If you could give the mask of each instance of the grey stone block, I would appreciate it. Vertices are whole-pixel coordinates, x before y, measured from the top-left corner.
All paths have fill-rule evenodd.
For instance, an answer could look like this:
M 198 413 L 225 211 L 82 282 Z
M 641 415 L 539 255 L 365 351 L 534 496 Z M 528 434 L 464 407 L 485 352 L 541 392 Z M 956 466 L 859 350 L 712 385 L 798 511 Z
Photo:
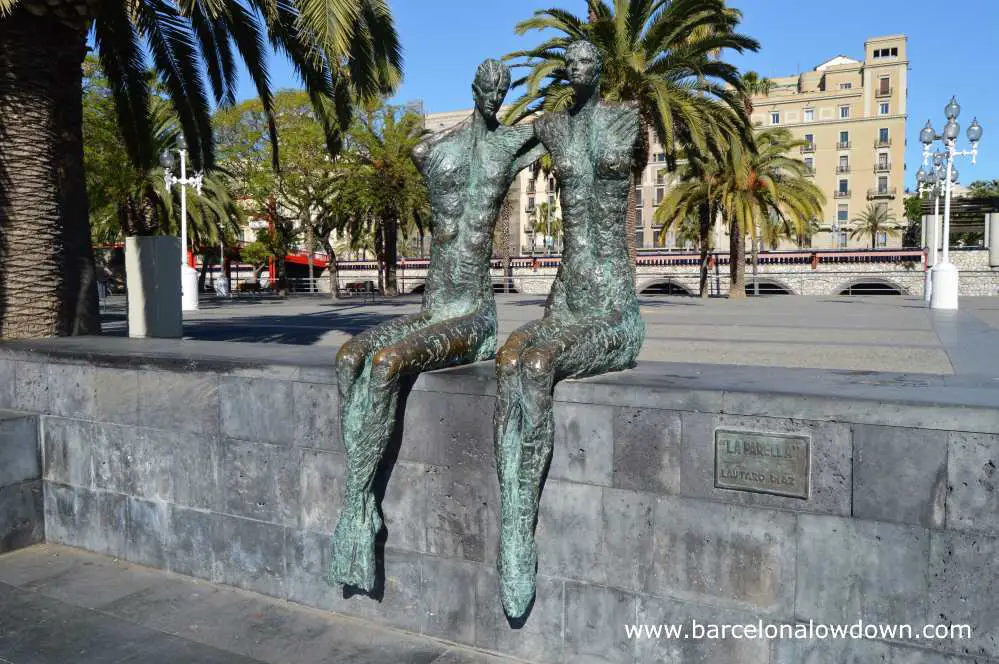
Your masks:
M 549 576 L 574 579 L 636 591 L 643 589 L 647 577 L 651 574 L 653 530 L 654 498 L 648 494 L 549 480 L 542 496 L 542 508 L 537 531 L 540 571 Z
M 296 527 L 299 520 L 299 496 L 301 489 L 301 465 L 302 449 L 232 440 L 223 440 L 222 445 L 222 480 L 226 513 Z
M 841 423 L 694 413 L 682 413 L 681 475 L 681 495 L 750 506 L 771 507 L 795 511 L 825 513 L 847 516 L 851 514 L 852 482 L 852 441 L 850 425 Z M 806 500 L 745 491 L 714 488 L 715 448 L 714 431 L 719 427 L 765 432 L 807 434 L 811 439 L 811 496 Z
M 149 497 L 161 495 L 168 500 L 168 462 L 162 458 L 143 458 L 143 431 L 137 428 L 99 423 L 93 423 L 89 429 L 83 429 L 82 435 L 90 435 L 93 452 L 94 482 L 97 488 L 129 495 L 138 495 L 142 483 L 143 495 Z
M 505 616 L 499 598 L 499 577 L 492 569 L 480 567 L 477 578 L 476 591 L 476 622 L 475 645 L 486 650 L 502 653 L 529 661 L 548 662 L 561 662 L 563 642 L 564 616 L 564 581 L 539 575 L 537 579 L 537 594 L 526 620 L 511 624 Z
M 343 501 L 346 484 L 346 461 L 343 455 L 338 453 L 307 449 L 302 452 L 299 529 L 321 533 L 333 533 Z
M 44 480 L 87 488 L 94 488 L 94 459 L 93 450 L 95 425 L 89 422 L 53 417 L 43 417 L 41 426 L 44 452 Z
M 950 529 L 978 531 L 999 535 L 999 468 L 999 436 L 995 435 L 951 432 L 949 436 L 949 453 L 947 475 L 949 494 L 947 498 L 947 525 Z
M 795 617 L 800 620 L 842 624 L 863 620 L 870 623 L 921 624 L 926 620 L 927 566 L 930 539 L 928 531 L 919 527 L 832 517 L 800 515 L 798 523 L 798 557 Z
M 20 410 L 92 420 L 96 413 L 96 403 L 95 370 L 89 366 L 43 362 L 29 362 L 19 361 L 16 367 L 17 388 L 14 397 L 14 407 Z
M 16 365 L 15 361 L 5 358 L 0 358 L 0 408 L 13 408 L 15 401 L 15 377 Z
M 584 664 L 631 664 L 634 660 L 634 641 L 628 638 L 623 624 L 633 619 L 637 610 L 637 597 L 632 594 L 613 589 L 567 582 L 565 588 L 565 617 L 564 657 L 569 661 Z
M 965 657 L 864 639 L 814 639 L 781 640 L 775 643 L 773 664 L 826 664 L 832 662 L 839 664 L 986 664 L 985 660 L 972 657 Z
M 130 497 L 120 494 L 108 492 L 95 492 L 97 500 L 97 509 L 98 517 L 95 524 L 85 529 L 90 540 L 85 540 L 86 544 L 80 544 L 83 548 L 113 556 L 128 559 L 130 543 L 130 510 L 129 505 Z M 87 494 L 86 490 L 79 489 L 78 493 L 81 499 Z
M 386 545 L 396 549 L 427 553 L 427 495 L 433 474 L 441 470 L 424 464 L 399 461 L 392 468 L 381 504 L 384 526 L 387 532 Z
M 973 656 L 999 659 L 999 563 L 999 538 L 982 534 L 947 531 L 931 533 L 928 623 L 948 625 L 969 625 L 972 630 L 971 638 L 938 642 L 941 646 Z
M 221 457 L 220 440 L 214 436 L 176 431 L 144 429 L 141 440 L 143 453 L 147 458 L 156 460 L 155 465 L 162 468 L 161 474 L 153 475 L 151 467 L 140 465 L 139 495 L 154 498 L 149 489 L 143 490 L 143 486 L 151 488 L 164 481 L 168 482 L 165 500 L 183 506 L 220 511 L 223 506 L 223 495 L 220 480 Z
M 286 579 L 285 558 L 285 528 L 282 526 L 226 515 L 221 516 L 221 535 L 216 545 L 213 581 L 280 598 L 286 597 L 285 583 Z
M 492 564 L 496 557 L 499 533 L 499 488 L 494 467 L 473 456 L 458 456 L 447 467 L 427 466 L 426 481 L 426 512 L 423 518 L 426 526 L 427 551 L 437 556 L 461 559 Z
M 138 402 L 139 420 L 143 427 L 212 435 L 219 433 L 219 375 L 212 373 L 196 372 L 141 371 L 138 375 Z
M 744 626 L 758 624 L 758 618 L 752 614 L 666 599 L 639 597 L 635 626 L 679 628 L 683 630 L 681 638 L 670 638 L 665 630 L 657 637 L 654 632 L 640 634 L 634 641 L 637 662 L 682 662 L 686 664 L 770 664 L 771 642 L 762 638 L 746 639 Z M 709 637 L 707 630 L 709 626 L 732 628 L 739 625 L 740 638 L 728 638 Z M 623 630 L 623 623 L 630 622 L 623 617 L 616 618 L 615 622 Z M 700 636 L 694 632 L 695 624 L 705 631 Z
M 294 413 L 293 423 L 295 444 L 302 446 L 340 452 L 344 451 L 339 421 L 339 398 L 336 384 L 293 382 L 292 387 L 292 394 Z
M 223 436 L 271 443 L 291 445 L 295 440 L 294 410 L 292 385 L 289 381 L 258 378 L 242 378 L 222 376 L 219 391 L 221 432 Z
M 678 494 L 681 486 L 681 419 L 677 412 L 654 409 L 615 408 L 613 415 L 614 458 L 613 485 L 618 488 L 662 494 Z
M 423 619 L 420 630 L 422 634 L 468 644 L 475 643 L 476 580 L 478 567 L 475 563 L 422 556 L 421 578 L 422 582 Z
M 614 411 L 611 407 L 588 404 L 575 404 L 559 402 L 554 410 L 555 424 L 554 450 L 548 477 L 604 486 L 611 486 L 615 453 L 614 444 Z
M 170 571 L 211 581 L 215 562 L 215 549 L 221 539 L 221 514 L 189 509 L 169 504 L 169 517 L 170 530 L 167 536 L 167 567 Z
M 139 401 L 140 395 L 139 371 L 125 369 L 94 367 L 93 374 L 95 394 L 94 419 L 98 421 L 131 425 L 140 425 Z
M 795 516 L 791 513 L 753 509 L 730 505 L 661 496 L 656 503 L 653 563 L 653 574 L 646 579 L 647 594 L 718 605 L 773 616 L 789 616 L 793 614 L 795 579 Z
M 117 532 L 105 532 L 98 494 L 87 489 L 62 485 L 49 481 L 44 487 L 45 536 L 48 542 L 58 543 L 108 554 L 109 541 L 119 542 Z M 120 534 L 120 543 L 124 542 L 124 528 L 123 523 Z
M 947 434 L 940 431 L 866 425 L 854 425 L 854 495 L 853 515 L 859 518 L 920 525 L 928 527 L 943 527 L 944 523 L 947 485 Z
M 495 398 L 462 394 L 440 393 L 412 390 L 408 396 L 403 419 L 404 438 L 399 453 L 399 459 L 443 466 L 461 462 L 466 464 L 493 463 L 493 415 L 495 407 Z
M 513 664 L 514 660 L 506 658 L 497 657 L 474 651 L 455 648 L 446 652 L 439 658 L 434 660 L 432 664 Z
M 125 558 L 139 564 L 161 569 L 168 569 L 169 537 L 173 527 L 169 519 L 171 506 L 162 502 L 152 502 L 129 497 L 127 502 L 128 510 L 126 535 L 127 539 Z
M 41 452 L 38 439 L 38 418 L 31 416 L 7 416 L 0 412 L 0 486 L 41 478 Z
M 34 545 L 44 540 L 44 520 L 43 489 L 41 480 L 34 480 L 0 487 L 0 554 Z
M 327 581 L 329 563 L 331 552 L 331 538 L 329 534 L 301 530 L 288 532 L 287 551 L 287 597 L 289 601 L 327 611 L 341 611 L 341 605 L 348 601 L 343 599 L 341 587 L 329 585 Z M 355 604 L 360 605 L 366 599 L 357 596 Z

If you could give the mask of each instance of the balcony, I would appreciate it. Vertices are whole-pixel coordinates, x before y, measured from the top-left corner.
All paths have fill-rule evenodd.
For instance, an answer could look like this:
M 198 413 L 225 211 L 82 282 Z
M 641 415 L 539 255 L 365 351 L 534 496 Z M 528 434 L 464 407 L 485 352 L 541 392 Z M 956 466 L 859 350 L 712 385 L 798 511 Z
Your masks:
M 887 162 L 885 163 L 877 163 L 874 167 L 874 173 L 889 173 L 891 170 L 891 164 Z
M 887 187 L 883 188 L 879 187 L 869 189 L 867 197 L 869 200 L 884 199 L 894 199 L 896 196 L 897 188 L 893 187 Z
M 847 189 L 848 190 L 835 190 L 833 196 L 838 199 L 845 198 L 851 198 L 851 190 Z
M 850 149 L 851 147 L 851 142 L 847 141 L 848 142 L 837 142 L 837 149 L 841 150 Z
M 845 174 L 850 172 L 850 166 L 848 165 L 841 165 L 836 168 L 836 173 L 841 174 Z
M 875 148 L 887 148 L 891 147 L 892 143 L 890 138 L 885 140 L 877 139 L 875 142 Z
M 816 149 L 815 143 L 811 142 L 805 144 L 801 146 L 801 153 L 814 153 Z
M 893 91 L 893 87 L 883 88 L 878 87 L 875 92 L 875 96 L 878 98 L 886 98 L 891 97 Z

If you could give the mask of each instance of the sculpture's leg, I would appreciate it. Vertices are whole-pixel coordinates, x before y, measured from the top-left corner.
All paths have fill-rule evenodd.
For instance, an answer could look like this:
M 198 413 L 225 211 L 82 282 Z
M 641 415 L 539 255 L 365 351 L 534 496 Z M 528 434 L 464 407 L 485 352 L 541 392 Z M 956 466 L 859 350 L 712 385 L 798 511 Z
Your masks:
M 394 429 L 399 391 L 399 381 L 402 376 L 473 361 L 486 345 L 495 345 L 495 315 L 482 313 L 436 323 L 416 331 L 396 343 L 377 350 L 371 359 L 366 378 L 357 381 L 354 392 L 359 392 L 363 381 L 366 391 L 365 399 L 355 397 L 355 401 L 364 404 L 364 409 L 357 408 L 348 413 L 352 420 L 343 422 L 344 439 L 347 450 L 347 488 L 345 501 L 333 538 L 333 549 L 330 567 L 330 581 L 371 591 L 375 581 L 375 539 L 382 525 L 372 488 L 375 476 Z
M 554 332 L 550 338 L 528 347 L 519 354 L 519 404 L 508 412 L 516 420 L 519 414 L 519 447 L 507 430 L 508 438 L 497 449 L 498 465 L 501 469 L 501 495 L 511 502 L 503 508 L 499 567 L 502 599 L 507 615 L 517 618 L 524 615 L 535 593 L 537 557 L 534 534 L 538 513 L 542 480 L 551 458 L 554 438 L 553 391 L 556 382 L 565 378 L 598 374 L 631 366 L 641 344 L 641 335 L 635 336 L 636 327 L 623 324 L 619 316 L 580 324 L 555 324 L 545 330 Z

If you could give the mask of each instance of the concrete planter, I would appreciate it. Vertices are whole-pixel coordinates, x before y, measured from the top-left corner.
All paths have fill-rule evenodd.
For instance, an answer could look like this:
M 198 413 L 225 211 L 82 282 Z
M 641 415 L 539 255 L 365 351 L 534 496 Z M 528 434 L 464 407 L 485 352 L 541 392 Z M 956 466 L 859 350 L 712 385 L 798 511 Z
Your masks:
M 181 255 L 179 238 L 167 236 L 135 236 L 126 238 L 126 276 L 128 296 L 128 322 L 129 336 L 135 338 L 178 338 L 182 336 L 181 292 L 180 283 Z

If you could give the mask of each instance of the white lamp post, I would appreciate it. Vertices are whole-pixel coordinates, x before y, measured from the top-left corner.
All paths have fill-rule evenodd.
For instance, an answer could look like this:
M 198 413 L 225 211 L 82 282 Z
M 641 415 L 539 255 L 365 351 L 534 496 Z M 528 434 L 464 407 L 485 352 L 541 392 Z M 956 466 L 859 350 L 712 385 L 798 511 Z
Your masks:
M 934 198 L 934 210 L 932 232 L 924 232 L 928 253 L 928 268 L 925 273 L 924 282 L 924 299 L 926 303 L 930 304 L 932 289 L 931 268 L 937 264 L 938 252 L 938 246 L 940 242 L 940 199 L 944 192 L 944 178 L 946 174 L 942 156 L 938 155 L 933 160 L 934 166 L 928 170 L 921 167 L 917 173 L 918 191 L 920 195 L 929 192 Z M 952 170 L 952 181 L 957 183 L 957 171 Z
M 174 176 L 171 171 L 173 160 L 169 150 L 164 150 L 161 156 L 161 164 L 164 169 L 164 180 L 168 193 L 174 185 L 179 185 L 181 190 L 181 217 L 180 221 L 181 235 L 181 273 L 182 311 L 193 311 L 199 309 L 198 286 L 198 278 L 197 271 L 189 264 L 188 257 L 187 230 L 187 204 L 186 191 L 189 186 L 195 187 L 196 193 L 201 194 L 203 182 L 203 174 L 199 172 L 190 177 L 187 176 L 186 159 L 188 149 L 182 132 L 178 138 L 177 150 L 180 161 L 180 177 Z
M 958 307 L 959 275 L 957 268 L 951 263 L 949 257 L 950 215 L 953 184 L 956 178 L 956 170 L 953 164 L 954 158 L 958 156 L 971 156 L 972 164 L 976 164 L 977 148 L 983 132 L 982 128 L 975 119 L 967 131 L 967 137 L 971 144 L 971 150 L 959 152 L 956 148 L 956 140 L 960 133 L 960 126 L 957 122 L 961 108 L 954 97 L 944 109 L 947 122 L 941 135 L 936 133 L 929 120 L 920 133 L 920 140 L 923 144 L 923 166 L 927 166 L 931 158 L 939 165 L 943 159 L 944 214 L 942 234 L 942 254 L 940 262 L 934 264 L 931 272 L 930 307 L 934 309 L 956 310 Z M 936 140 L 943 140 L 943 150 L 934 152 L 931 147 Z

